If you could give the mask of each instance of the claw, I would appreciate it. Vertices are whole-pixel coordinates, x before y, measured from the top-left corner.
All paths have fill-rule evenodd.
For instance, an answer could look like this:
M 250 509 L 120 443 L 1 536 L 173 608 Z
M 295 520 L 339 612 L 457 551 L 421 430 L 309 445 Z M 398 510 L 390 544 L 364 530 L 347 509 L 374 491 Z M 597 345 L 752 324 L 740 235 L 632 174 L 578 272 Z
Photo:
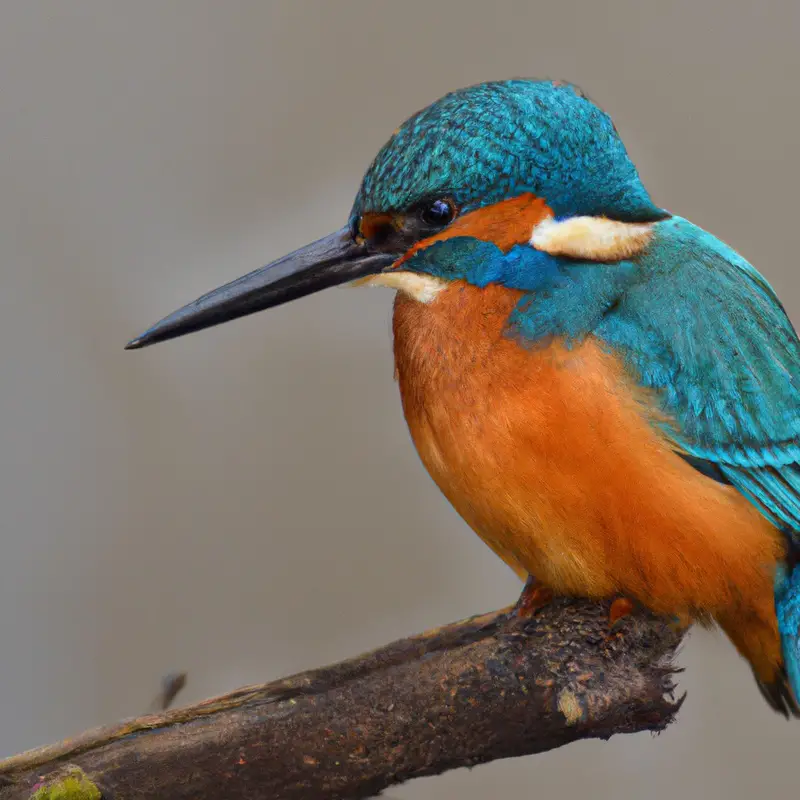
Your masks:
M 512 615 L 523 619 L 532 617 L 536 612 L 550 603 L 553 597 L 553 593 L 551 589 L 538 583 L 534 576 L 529 575 L 522 592 L 513 610 Z
M 633 602 L 626 597 L 619 597 L 612 602 L 609 612 L 609 621 L 610 627 L 614 627 L 618 622 L 628 616 L 633 612 L 635 607 Z

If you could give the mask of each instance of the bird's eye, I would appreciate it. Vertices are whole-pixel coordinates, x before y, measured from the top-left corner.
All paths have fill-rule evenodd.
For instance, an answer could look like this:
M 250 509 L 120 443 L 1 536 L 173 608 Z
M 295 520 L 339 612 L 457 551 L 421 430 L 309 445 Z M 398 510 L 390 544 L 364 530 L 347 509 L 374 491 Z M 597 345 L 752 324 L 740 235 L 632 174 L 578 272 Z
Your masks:
M 420 214 L 422 220 L 425 224 L 437 227 L 443 227 L 449 224 L 456 217 L 456 209 L 454 203 L 448 199 L 437 199 L 427 204 L 422 207 Z

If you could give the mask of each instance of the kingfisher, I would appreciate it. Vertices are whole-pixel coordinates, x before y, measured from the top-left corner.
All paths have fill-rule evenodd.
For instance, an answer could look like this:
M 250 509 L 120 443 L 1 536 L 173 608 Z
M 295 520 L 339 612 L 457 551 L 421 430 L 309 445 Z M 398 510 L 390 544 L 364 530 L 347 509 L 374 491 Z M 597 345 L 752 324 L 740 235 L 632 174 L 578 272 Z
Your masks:
M 779 713 L 800 718 L 800 343 L 787 314 L 767 280 L 743 257 L 710 233 L 653 203 L 610 117 L 575 86 L 567 82 L 518 79 L 483 83 L 447 94 L 400 125 L 365 173 L 346 225 L 340 230 L 204 295 L 165 318 L 127 345 L 132 350 L 222 323 L 343 283 L 395 288 L 393 318 L 395 373 L 411 437 L 425 467 L 450 503 L 490 548 L 527 582 L 516 609 L 531 614 L 553 594 L 611 600 L 610 624 L 639 604 L 682 625 L 719 625 L 751 667 L 765 700 Z

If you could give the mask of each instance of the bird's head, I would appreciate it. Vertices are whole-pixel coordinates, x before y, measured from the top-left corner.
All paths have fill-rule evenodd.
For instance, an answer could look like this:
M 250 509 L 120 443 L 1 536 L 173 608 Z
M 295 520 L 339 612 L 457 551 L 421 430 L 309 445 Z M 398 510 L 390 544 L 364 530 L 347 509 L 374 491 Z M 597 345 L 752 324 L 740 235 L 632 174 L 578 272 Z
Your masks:
M 209 293 L 172 314 L 129 343 L 130 350 L 172 338 L 278 305 L 330 286 L 358 280 L 399 288 L 425 303 L 448 281 L 462 279 L 478 285 L 508 281 L 503 269 L 514 269 L 515 261 L 486 257 L 521 247 L 547 255 L 613 261 L 631 254 L 647 240 L 649 224 L 669 215 L 651 202 L 609 116 L 572 85 L 548 81 L 514 80 L 478 85 L 449 94 L 407 120 L 382 148 L 365 174 L 347 225 L 339 231 Z

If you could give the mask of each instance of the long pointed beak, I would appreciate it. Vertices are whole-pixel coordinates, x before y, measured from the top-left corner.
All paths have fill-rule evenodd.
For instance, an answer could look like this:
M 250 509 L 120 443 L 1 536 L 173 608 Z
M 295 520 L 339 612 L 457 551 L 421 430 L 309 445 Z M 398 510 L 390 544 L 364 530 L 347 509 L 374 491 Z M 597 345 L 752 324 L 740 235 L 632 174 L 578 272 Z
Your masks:
M 346 227 L 269 264 L 210 292 L 171 314 L 128 343 L 124 349 L 136 349 L 197 331 L 270 308 L 329 287 L 381 272 L 392 264 L 400 254 L 370 252 L 365 245 L 354 241 L 350 230 Z

